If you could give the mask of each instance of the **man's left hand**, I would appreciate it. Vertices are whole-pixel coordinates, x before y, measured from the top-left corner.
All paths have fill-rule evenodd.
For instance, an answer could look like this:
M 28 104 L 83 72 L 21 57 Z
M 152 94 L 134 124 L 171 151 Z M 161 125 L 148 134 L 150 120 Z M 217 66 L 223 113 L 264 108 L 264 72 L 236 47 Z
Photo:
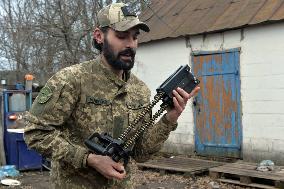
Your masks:
M 173 98 L 174 108 L 168 110 L 166 115 L 166 119 L 172 123 L 176 123 L 179 117 L 184 110 L 189 99 L 197 94 L 200 89 L 198 86 L 194 88 L 190 94 L 185 91 L 181 88 L 178 87 L 176 90 L 173 90 Z

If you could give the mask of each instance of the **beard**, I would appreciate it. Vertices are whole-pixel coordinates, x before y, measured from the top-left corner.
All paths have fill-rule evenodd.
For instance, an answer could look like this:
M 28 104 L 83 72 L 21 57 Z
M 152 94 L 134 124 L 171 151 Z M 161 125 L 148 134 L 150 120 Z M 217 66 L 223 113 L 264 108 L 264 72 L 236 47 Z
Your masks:
M 136 51 L 132 48 L 128 48 L 115 54 L 112 47 L 111 46 L 108 42 L 108 41 L 105 37 L 102 49 L 102 53 L 103 53 L 107 61 L 114 69 L 119 70 L 125 70 L 127 71 L 133 68 L 134 64 Z M 131 58 L 128 60 L 121 60 L 120 56 L 128 56 Z

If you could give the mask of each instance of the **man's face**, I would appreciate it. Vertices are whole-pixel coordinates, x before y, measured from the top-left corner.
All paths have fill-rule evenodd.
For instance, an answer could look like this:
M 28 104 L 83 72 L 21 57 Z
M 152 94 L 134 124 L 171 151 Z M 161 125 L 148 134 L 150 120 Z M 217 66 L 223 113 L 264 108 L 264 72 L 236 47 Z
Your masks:
M 130 70 L 134 65 L 136 51 L 138 43 L 137 38 L 139 34 L 139 29 L 134 28 L 126 31 L 124 32 L 114 31 L 114 30 L 110 28 L 106 33 L 104 39 L 102 50 L 102 52 L 105 57 L 107 61 L 114 69 L 119 70 Z

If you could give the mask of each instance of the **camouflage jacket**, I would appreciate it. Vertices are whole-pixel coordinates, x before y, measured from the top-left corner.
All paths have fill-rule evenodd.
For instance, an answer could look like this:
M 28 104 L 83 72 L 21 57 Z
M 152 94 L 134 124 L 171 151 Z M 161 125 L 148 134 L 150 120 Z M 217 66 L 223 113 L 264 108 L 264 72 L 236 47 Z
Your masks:
M 117 138 L 128 125 L 150 100 L 150 91 L 145 84 L 130 72 L 127 81 L 121 80 L 103 64 L 99 57 L 97 59 L 79 64 L 63 69 L 50 78 L 35 100 L 30 111 L 26 114 L 26 126 L 24 136 L 26 142 L 30 148 L 34 149 L 46 157 L 52 158 L 52 164 L 51 181 L 55 188 L 130 188 L 128 180 L 120 182 L 106 179 L 95 170 L 86 166 L 86 158 L 89 152 L 84 144 L 84 140 L 88 138 L 93 132 L 106 132 Z M 137 161 L 143 161 L 148 159 L 150 155 L 160 150 L 162 144 L 168 137 L 170 132 L 176 128 L 176 124 L 170 124 L 163 116 L 156 124 L 145 132 L 140 140 L 137 141 L 133 149 L 134 153 L 133 158 Z

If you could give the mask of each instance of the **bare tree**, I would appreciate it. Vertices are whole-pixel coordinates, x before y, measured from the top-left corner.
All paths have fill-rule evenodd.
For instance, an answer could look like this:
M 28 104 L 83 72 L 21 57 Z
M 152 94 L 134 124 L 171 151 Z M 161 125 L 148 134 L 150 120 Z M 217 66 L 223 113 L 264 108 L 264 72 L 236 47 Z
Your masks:
M 20 71 L 28 71 L 29 67 L 28 63 L 30 58 L 29 55 L 30 47 L 29 43 L 31 38 L 32 31 L 29 24 L 30 22 L 30 16 L 27 10 L 23 10 L 27 5 L 25 1 L 19 0 L 2 0 L 0 6 L 2 10 L 1 15 L 0 27 L 3 29 L 0 32 L 0 50 L 2 57 L 9 66 L 10 69 L 16 70 L 17 76 L 18 81 L 20 76 Z
M 146 8 L 148 7 L 146 6 L 150 4 L 150 0 L 118 0 L 115 2 L 122 2 L 129 5 L 132 9 L 134 11 L 138 13 L 138 14 Z
M 95 19 L 94 19 L 96 11 L 95 9 L 98 7 L 95 0 L 88 0 L 83 1 L 77 0 L 70 1 L 66 0 L 52 0 L 43 2 L 35 0 L 33 0 L 33 6 L 35 7 L 33 15 L 34 15 L 34 19 L 37 19 L 38 27 L 38 33 L 41 33 L 42 36 L 46 36 L 48 41 L 50 41 L 50 45 L 56 46 L 56 53 L 54 57 L 54 62 L 58 68 L 64 67 L 69 65 L 77 63 L 82 60 L 89 59 L 94 57 L 94 53 L 91 47 L 91 33 L 93 29 Z
M 22 74 L 19 72 L 29 72 L 34 74 L 38 80 L 44 83 L 53 73 L 62 68 L 85 60 L 92 59 L 96 56 L 96 52 L 92 46 L 92 32 L 96 23 L 96 16 L 99 9 L 108 4 L 114 2 L 111 0 L 0 0 L 0 68 L 5 69 L 17 70 L 17 80 L 19 80 Z M 147 0 L 124 0 L 120 2 L 128 3 L 135 10 L 139 10 L 144 7 Z

